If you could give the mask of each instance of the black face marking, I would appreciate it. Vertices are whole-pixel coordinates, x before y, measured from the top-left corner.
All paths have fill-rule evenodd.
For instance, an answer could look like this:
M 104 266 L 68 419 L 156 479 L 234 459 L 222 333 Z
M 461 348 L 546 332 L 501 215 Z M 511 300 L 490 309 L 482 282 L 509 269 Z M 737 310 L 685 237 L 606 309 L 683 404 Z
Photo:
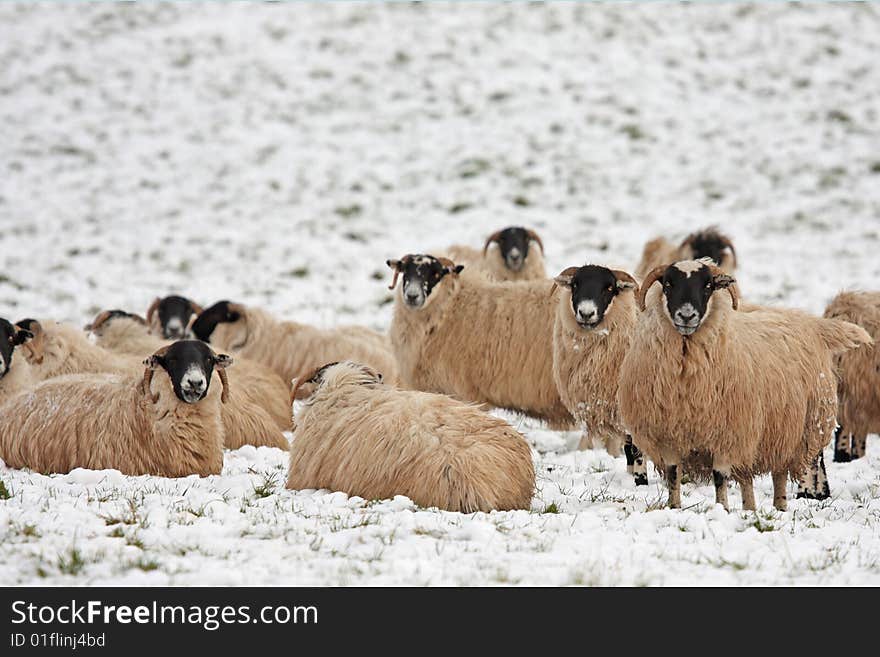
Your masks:
M 725 254 L 725 249 L 732 253 L 732 247 L 730 247 L 725 238 L 713 229 L 708 229 L 694 234 L 689 237 L 690 246 L 693 252 L 693 259 L 696 260 L 706 257 L 711 258 L 716 265 L 721 265 Z
M 180 400 L 186 403 L 195 403 L 203 399 L 208 393 L 211 378 L 217 359 L 209 346 L 202 342 L 195 340 L 184 340 L 173 343 L 163 355 L 154 357 L 156 361 L 168 374 L 173 386 L 175 394 Z
M 616 276 L 607 268 L 594 265 L 588 265 L 581 268 L 573 275 L 569 286 L 571 293 L 571 304 L 575 319 L 582 328 L 594 328 L 602 322 L 606 312 L 616 295 L 620 292 Z
M 5 319 L 0 318 L 0 378 L 2 378 L 10 371 L 15 347 L 21 344 L 33 336 L 29 331 L 22 329 L 17 329 L 12 323 Z
M 30 318 L 26 318 L 15 322 L 16 325 L 23 329 L 30 331 L 32 330 L 32 325 L 38 322 L 37 320 Z
M 164 339 L 179 339 L 185 336 L 190 319 L 194 313 L 190 300 L 180 296 L 167 296 L 160 301 L 158 307 L 158 315 Z
M 676 329 L 679 333 L 686 336 L 691 335 L 698 329 L 702 322 L 707 310 L 709 300 L 716 288 L 714 283 L 712 274 L 707 266 L 703 265 L 688 272 L 683 271 L 675 265 L 671 265 L 666 270 L 661 280 L 669 314 Z
M 437 284 L 449 273 L 459 273 L 464 267 L 458 264 L 452 271 L 432 256 L 419 254 L 400 261 L 400 271 L 403 276 L 402 293 L 404 302 L 411 308 L 419 308 L 423 306 Z
M 192 332 L 198 339 L 206 342 L 210 342 L 210 337 L 218 323 L 231 323 L 239 320 L 241 316 L 238 312 L 231 311 L 229 307 L 231 302 L 223 300 L 217 303 L 203 311 L 194 322 L 192 326 Z
M 500 232 L 497 242 L 503 259 L 507 268 L 516 272 L 520 271 L 523 267 L 528 254 L 530 243 L 530 238 L 526 229 L 521 227 L 508 227 Z

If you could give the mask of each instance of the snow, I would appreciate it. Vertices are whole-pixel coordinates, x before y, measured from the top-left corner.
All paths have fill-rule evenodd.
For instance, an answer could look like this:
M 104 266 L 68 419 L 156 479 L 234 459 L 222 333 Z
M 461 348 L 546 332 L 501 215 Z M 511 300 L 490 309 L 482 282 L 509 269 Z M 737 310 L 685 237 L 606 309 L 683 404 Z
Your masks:
M 659 233 L 678 239 L 694 228 L 718 223 L 735 238 L 742 292 L 751 301 L 791 305 L 818 313 L 840 288 L 874 287 L 880 271 L 880 183 L 878 8 L 869 4 L 588 5 L 584 4 L 278 4 L 3 5 L 0 11 L 0 316 L 49 316 L 83 325 L 103 308 L 143 311 L 157 294 L 183 293 L 206 305 L 225 298 L 265 307 L 280 316 L 323 326 L 355 322 L 386 330 L 391 318 L 388 259 L 462 243 L 479 247 L 486 235 L 510 223 L 533 227 L 543 236 L 550 275 L 588 261 L 634 268 L 644 242 Z M 534 447 L 539 486 L 530 511 L 464 515 L 417 508 L 409 499 L 365 500 L 327 491 L 285 491 L 287 456 L 277 449 L 248 447 L 227 453 L 222 476 L 173 480 L 80 470 L 52 477 L 0 467 L 9 498 L 0 502 L 0 580 L 8 584 L 463 584 L 727 585 L 880 584 L 880 444 L 872 436 L 865 460 L 828 465 L 834 499 L 822 503 L 793 500 L 785 514 L 773 510 L 770 478 L 757 481 L 758 513 L 742 513 L 739 491 L 731 493 L 731 514 L 712 504 L 713 487 L 684 484 L 682 511 L 664 509 L 665 492 L 653 470 L 647 489 L 635 489 L 623 462 L 599 451 L 575 452 L 578 434 L 551 431 L 504 413 Z

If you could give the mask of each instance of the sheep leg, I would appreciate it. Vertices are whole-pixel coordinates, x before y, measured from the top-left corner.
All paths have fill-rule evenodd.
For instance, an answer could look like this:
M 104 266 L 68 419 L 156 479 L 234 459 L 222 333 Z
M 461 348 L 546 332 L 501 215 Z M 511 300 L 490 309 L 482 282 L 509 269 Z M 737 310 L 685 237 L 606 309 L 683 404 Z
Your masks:
M 627 474 L 634 474 L 634 466 L 635 458 L 633 452 L 634 448 L 631 435 L 627 435 L 625 441 L 623 449 L 627 465 Z
M 715 500 L 716 504 L 721 504 L 726 511 L 729 510 L 728 495 L 728 490 L 729 468 L 717 464 L 713 464 L 713 478 L 715 489 Z
M 669 495 L 669 507 L 675 509 L 681 509 L 681 488 L 680 469 L 678 464 L 666 465 L 665 470 Z
M 843 427 L 838 426 L 834 435 L 834 462 L 848 462 L 852 460 L 852 435 L 843 431 Z
M 787 474 L 786 470 L 781 472 L 773 472 L 772 474 L 774 493 L 774 498 L 773 503 L 775 508 L 781 511 L 785 511 L 787 508 L 787 494 L 786 490 L 787 480 Z
M 753 481 L 751 477 L 734 477 L 740 487 L 742 495 L 743 510 L 750 511 L 755 511 L 756 507 L 755 496 L 754 492 Z
M 861 458 L 865 456 L 867 435 L 864 434 L 859 436 L 853 436 L 852 443 L 852 458 L 855 459 Z
M 796 497 L 798 499 L 826 499 L 830 497 L 830 490 L 824 460 L 824 455 L 821 451 L 815 460 L 813 460 L 808 471 L 801 476 Z
M 622 448 L 621 442 L 618 436 L 614 435 L 606 436 L 604 441 L 606 450 L 608 454 L 615 458 L 619 456 L 621 452 Z
M 578 451 L 584 451 L 592 448 L 592 441 L 590 436 L 587 430 L 585 429 L 582 434 L 577 448 Z
M 631 448 L 633 460 L 632 472 L 634 479 L 635 486 L 648 486 L 648 480 L 646 462 L 644 455 L 639 448 L 632 443 L 631 436 L 626 436 Z

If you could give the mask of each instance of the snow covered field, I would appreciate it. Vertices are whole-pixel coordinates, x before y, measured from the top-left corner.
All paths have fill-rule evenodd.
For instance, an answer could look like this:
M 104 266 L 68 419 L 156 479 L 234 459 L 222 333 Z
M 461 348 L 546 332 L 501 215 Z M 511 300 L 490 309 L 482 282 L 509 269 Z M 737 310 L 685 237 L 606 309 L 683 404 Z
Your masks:
M 479 245 L 487 233 L 511 223 L 535 227 L 543 237 L 552 272 L 588 261 L 634 268 L 644 241 L 658 232 L 680 237 L 694 227 L 717 223 L 729 230 L 738 246 L 741 290 L 753 301 L 799 306 L 818 313 L 841 287 L 880 287 L 880 14 L 875 6 L 625 5 L 268 5 L 28 6 L 3 3 L 0 12 L 0 317 L 49 316 L 82 324 L 101 308 L 120 307 L 143 312 L 155 295 L 180 292 L 207 304 L 224 297 L 266 307 L 282 316 L 326 326 L 357 322 L 385 330 L 392 316 L 385 259 L 462 242 Z M 693 584 L 880 584 L 880 441 L 870 438 L 866 460 L 828 465 L 834 499 L 821 503 L 792 500 L 786 513 L 773 511 L 770 478 L 757 482 L 758 513 L 724 512 L 713 505 L 713 487 L 684 486 L 683 511 L 664 510 L 665 491 L 653 470 L 649 488 L 636 491 L 620 457 L 572 450 L 578 435 L 552 432 L 509 415 L 534 446 L 539 479 L 531 511 L 464 515 L 415 508 L 409 500 L 367 501 L 337 493 L 285 491 L 287 454 L 267 448 L 228 451 L 222 476 L 173 480 L 80 470 L 52 477 L 0 468 L 0 582 L 7 584 Z

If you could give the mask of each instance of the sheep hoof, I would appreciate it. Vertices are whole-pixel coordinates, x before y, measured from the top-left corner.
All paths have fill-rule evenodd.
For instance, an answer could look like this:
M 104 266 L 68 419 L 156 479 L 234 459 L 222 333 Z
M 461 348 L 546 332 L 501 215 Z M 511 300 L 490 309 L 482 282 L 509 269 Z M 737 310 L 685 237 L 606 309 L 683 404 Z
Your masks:
M 634 481 L 636 486 L 648 486 L 648 479 L 646 474 L 638 474 L 634 476 Z

